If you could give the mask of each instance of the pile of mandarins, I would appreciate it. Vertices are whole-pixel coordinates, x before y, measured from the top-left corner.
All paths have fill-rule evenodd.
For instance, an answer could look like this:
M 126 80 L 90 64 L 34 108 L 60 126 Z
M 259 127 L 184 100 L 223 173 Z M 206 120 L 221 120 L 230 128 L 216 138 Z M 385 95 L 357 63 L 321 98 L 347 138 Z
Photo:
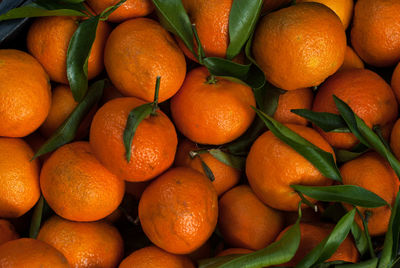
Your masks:
M 34 153 L 57 131 L 69 128 L 63 123 L 79 105 L 70 90 L 67 68 L 68 45 L 82 18 L 69 16 L 53 16 L 34 19 L 27 33 L 25 51 L 6 48 L 0 50 L 0 267 L 197 267 L 199 260 L 223 256 L 256 252 L 279 240 L 296 221 L 299 202 L 305 200 L 290 185 L 329 186 L 339 183 L 326 177 L 312 163 L 266 128 L 259 132 L 240 156 L 232 156 L 246 161 L 240 168 L 216 157 L 213 150 L 230 153 L 225 144 L 232 144 L 250 130 L 257 118 L 255 108 L 260 106 L 250 85 L 224 75 L 213 75 L 182 40 L 161 24 L 151 0 L 127 0 L 107 19 L 99 22 L 87 66 L 87 79 L 108 78 L 101 101 L 90 110 L 80 124 L 73 141 L 37 158 Z M 251 55 L 271 85 L 282 90 L 272 117 L 317 147 L 334 155 L 339 150 L 350 150 L 361 142 L 350 132 L 327 132 L 290 110 L 307 109 L 316 112 L 339 114 L 332 95 L 344 101 L 371 128 L 379 126 L 382 136 L 400 160 L 400 123 L 399 119 L 400 82 L 400 57 L 400 0 L 301 0 L 296 3 L 286 0 L 265 0 L 252 37 Z M 361 213 L 368 212 L 367 230 L 378 245 L 387 231 L 392 210 L 400 184 L 399 179 L 386 159 L 371 149 L 347 161 L 338 163 L 343 185 L 357 185 L 380 196 L 388 205 L 370 209 L 358 207 Z M 207 57 L 226 58 L 229 41 L 229 14 L 234 0 L 181 0 Z M 315 204 L 317 211 L 302 203 L 303 216 L 300 223 L 301 239 L 297 252 L 291 260 L 278 266 L 295 266 L 332 231 L 336 223 L 323 214 L 333 204 L 308 198 L 308 203 Z M 357 263 L 363 259 L 350 233 L 334 253 L 325 260 Z M 132 111 L 149 103 L 152 110 L 136 127 L 128 154 L 125 144 L 127 121 Z M 86 0 L 87 7 L 96 14 L 119 1 L 113 0 Z M 40 213 L 38 234 L 29 237 L 29 228 L 38 217 L 37 213 L 39 201 L 48 213 Z M 247 64 L 248 60 L 243 51 L 232 60 L 239 64 Z M 337 203 L 344 211 L 352 209 L 352 205 Z M 361 216 L 356 215 L 355 221 L 364 231 Z

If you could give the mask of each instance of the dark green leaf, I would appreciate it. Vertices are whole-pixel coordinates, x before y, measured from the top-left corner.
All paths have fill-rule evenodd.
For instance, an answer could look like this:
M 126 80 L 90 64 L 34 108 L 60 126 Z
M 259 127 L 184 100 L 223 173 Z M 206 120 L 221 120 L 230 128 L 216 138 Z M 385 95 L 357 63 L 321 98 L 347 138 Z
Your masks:
M 192 30 L 192 26 L 188 16 L 184 8 L 181 0 L 152 0 L 156 8 L 157 13 L 161 24 L 168 30 L 180 38 L 184 43 L 189 50 L 195 55 L 193 39 L 194 35 Z
M 393 207 L 389 223 L 389 226 L 385 236 L 384 246 L 381 257 L 379 263 L 379 268 L 383 268 L 390 267 L 397 255 L 399 241 L 400 229 L 400 191 L 396 195 L 395 203 Z
M 304 109 L 294 109 L 290 111 L 308 120 L 326 132 L 351 132 L 348 128 L 346 123 L 340 115 L 330 113 L 322 112 L 315 112 L 310 110 Z
M 0 21 L 15 19 L 30 17 L 34 17 L 55 16 L 86 16 L 86 14 L 80 11 L 69 9 L 65 9 L 49 10 L 45 8 L 39 6 L 35 4 L 30 4 L 28 5 L 13 9 L 8 12 L 4 14 L 0 15 Z
M 31 238 L 36 239 L 37 236 L 39 232 L 41 225 L 43 212 L 44 204 L 44 199 L 41 195 L 37 203 L 34 208 L 32 217 L 30 225 L 29 236 Z
M 100 15 L 101 18 L 105 20 L 107 20 L 110 15 L 118 8 L 124 3 L 128 0 L 120 0 L 118 3 L 105 9 Z
M 368 240 L 366 235 L 360 227 L 356 222 L 353 222 L 351 229 L 351 232 L 353 236 L 356 246 L 361 256 L 364 256 L 368 251 Z
M 51 0 L 53 1 L 45 0 L 35 0 L 34 3 L 41 7 L 46 9 L 49 10 L 59 10 L 66 9 L 78 11 L 85 13 L 84 17 L 85 15 L 86 17 L 88 13 L 88 11 L 86 7 L 83 3 L 83 1 L 63 0 Z
M 386 201 L 374 193 L 361 187 L 354 185 L 345 185 L 323 186 L 313 186 L 291 185 L 291 187 L 297 191 L 302 193 L 312 198 L 320 201 L 329 202 L 342 202 L 362 207 L 373 208 L 388 205 Z
M 132 142 L 137 128 L 142 121 L 152 113 L 153 105 L 152 103 L 148 103 L 137 107 L 132 110 L 129 115 L 127 121 L 123 136 L 123 139 L 126 152 L 126 158 L 127 162 L 130 162 L 131 158 L 132 150 Z
M 367 221 L 368 221 L 367 217 L 369 218 L 371 214 L 372 213 L 368 210 L 364 211 L 364 216 L 357 207 L 356 210 L 356 211 L 362 222 L 362 225 L 364 229 L 364 232 L 367 244 L 367 247 L 369 251 L 371 257 L 376 257 L 373 247 L 371 237 L 369 233 L 369 231 Z
M 261 0 L 233 0 L 232 7 L 230 12 L 229 21 L 229 32 L 230 42 L 227 51 L 227 58 L 232 59 L 239 54 L 242 48 L 254 30 L 254 28 L 259 17 L 263 1 Z
M 55 150 L 65 144 L 69 143 L 74 139 L 80 124 L 95 104 L 100 100 L 102 96 L 105 83 L 105 80 L 100 80 L 91 85 L 87 95 L 85 97 L 82 102 L 81 101 L 70 115 L 64 122 L 36 153 L 34 158 L 36 158 L 47 153 Z
M 372 258 L 372 259 L 365 261 L 357 263 L 352 264 L 348 264 L 338 265 L 334 267 L 336 268 L 376 268 L 378 263 L 378 259 L 376 258 Z
M 274 265 L 282 264 L 291 260 L 295 254 L 300 244 L 300 227 L 301 211 L 299 208 L 299 217 L 296 223 L 288 229 L 288 230 L 279 241 L 274 242 L 265 248 L 249 254 L 235 256 L 234 254 L 224 259 L 220 257 L 211 259 L 202 260 L 199 264 L 199 268 L 248 268 L 268 267 Z
M 277 137 L 296 151 L 304 157 L 318 169 L 325 177 L 333 179 L 341 182 L 341 176 L 334 159 L 331 153 L 325 151 L 319 148 L 285 126 L 266 114 L 259 110 L 255 109 L 257 113 L 267 126 Z
M 319 264 L 330 258 L 336 251 L 340 245 L 346 238 L 349 232 L 355 217 L 356 210 L 352 208 L 352 210 L 342 217 L 336 225 L 330 235 L 326 238 L 320 243 L 299 262 L 295 267 L 298 268 L 307 268 L 311 267 L 316 264 Z
M 223 163 L 238 170 L 242 171 L 244 170 L 245 162 L 245 157 L 235 156 L 225 152 L 219 149 L 212 149 L 208 152 L 218 160 Z
M 340 265 L 350 263 L 348 262 L 342 261 L 338 260 L 340 261 L 335 261 L 322 263 L 317 265 L 313 266 L 313 268 L 334 268 L 340 266 Z
M 215 177 L 212 171 L 208 166 L 203 160 L 200 155 L 196 155 L 199 157 L 201 164 L 206 176 L 208 177 L 206 178 L 209 178 L 211 182 L 215 181 Z
M 335 96 L 333 96 L 337 107 L 341 115 L 346 122 L 349 128 L 354 135 L 365 145 L 369 147 L 374 149 L 388 161 L 398 177 L 400 177 L 400 164 L 396 157 L 393 154 L 381 140 L 378 135 L 369 128 L 361 118 L 357 116 L 347 104 Z
M 67 75 L 70 86 L 75 100 L 79 102 L 83 99 L 86 94 L 88 86 L 88 60 L 94 40 L 95 40 L 97 27 L 99 22 L 100 16 L 96 16 L 88 19 L 80 23 L 77 29 L 73 35 L 70 41 L 67 53 Z
M 340 149 L 336 149 L 335 151 L 336 159 L 338 163 L 344 163 L 354 159 L 358 157 L 367 151 L 368 149 L 364 152 L 353 152 L 348 150 Z

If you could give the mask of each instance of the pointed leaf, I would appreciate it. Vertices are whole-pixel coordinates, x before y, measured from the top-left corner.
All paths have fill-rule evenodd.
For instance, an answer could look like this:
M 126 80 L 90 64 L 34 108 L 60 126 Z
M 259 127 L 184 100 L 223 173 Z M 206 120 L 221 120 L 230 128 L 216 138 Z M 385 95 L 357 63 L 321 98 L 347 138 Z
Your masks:
M 74 139 L 80 124 L 92 108 L 98 103 L 102 96 L 105 83 L 104 79 L 94 83 L 90 88 L 87 95 L 85 97 L 82 102 L 81 101 L 70 115 L 64 122 L 46 142 L 42 146 L 35 154 L 34 159 L 40 156 L 53 151 L 65 144 L 69 143 Z
M 128 0 L 120 0 L 119 2 L 114 5 L 107 8 L 103 11 L 100 15 L 101 18 L 108 19 L 109 16 L 118 8 Z
M 243 171 L 245 164 L 245 157 L 235 156 L 228 153 L 224 152 L 219 149 L 212 149 L 208 152 L 218 160 L 223 163 L 240 171 Z
M 353 222 L 351 229 L 351 232 L 354 239 L 354 241 L 359 252 L 361 256 L 364 256 L 368 251 L 368 241 L 365 233 L 356 222 Z
M 44 205 L 44 200 L 43 196 L 40 196 L 40 197 L 36 205 L 35 205 L 31 221 L 29 233 L 29 237 L 35 239 L 36 239 L 37 236 L 39 232 L 42 220 L 42 217 Z
M 57 16 L 86 16 L 86 14 L 80 11 L 69 9 L 63 9 L 49 10 L 40 6 L 36 4 L 30 4 L 28 5 L 16 8 L 13 9 L 4 14 L 0 15 L 0 21 L 4 21 L 7 20 L 25 18 L 30 17 L 34 17 Z
M 290 111 L 306 119 L 314 124 L 326 132 L 351 132 L 348 128 L 346 123 L 340 115 L 330 113 L 322 112 L 315 112 L 310 110 L 304 109 L 294 109 Z
M 358 263 L 350 264 L 346 264 L 335 266 L 335 268 L 376 268 L 378 263 L 378 258 L 372 258 L 372 259 L 365 261 L 360 262 Z
M 75 100 L 79 102 L 83 99 L 86 94 L 88 86 L 88 60 L 94 40 L 95 40 L 97 27 L 99 22 L 100 16 L 96 16 L 88 19 L 80 23 L 77 29 L 73 35 L 70 41 L 67 53 L 67 75 L 70 86 Z

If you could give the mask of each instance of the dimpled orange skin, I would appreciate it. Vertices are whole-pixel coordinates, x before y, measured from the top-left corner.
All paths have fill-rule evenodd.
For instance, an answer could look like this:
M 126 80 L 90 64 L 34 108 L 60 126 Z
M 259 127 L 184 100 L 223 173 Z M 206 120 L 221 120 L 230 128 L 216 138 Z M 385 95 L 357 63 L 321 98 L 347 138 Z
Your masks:
M 224 239 L 230 246 L 255 250 L 261 249 L 273 242 L 276 237 L 284 227 L 284 219 L 282 213 L 263 204 L 253 192 L 249 186 L 245 185 L 241 185 L 234 188 L 225 193 L 219 200 L 219 219 L 218 223 L 219 229 Z
M 34 154 L 32 150 L 26 142 L 21 139 L 13 138 L 0 138 L 0 217 L 5 218 L 16 218 L 21 216 L 30 210 L 35 204 L 39 198 L 40 194 L 39 181 L 39 172 L 40 172 L 38 160 L 31 161 Z
M 37 239 L 45 242 L 57 249 L 66 257 L 70 265 L 75 268 L 86 267 L 96 267 L 100 268 L 117 267 L 123 257 L 123 241 L 121 235 L 115 227 L 104 222 L 93 222 L 85 223 L 68 221 L 57 216 L 53 216 L 43 224 L 39 232 Z
M 264 72 L 268 81 L 281 89 L 288 90 L 317 86 L 321 83 L 329 76 L 336 72 L 343 63 L 346 45 L 346 38 L 344 29 L 340 20 L 332 10 L 322 4 L 316 3 L 301 3 L 296 5 L 281 9 L 275 12 L 270 13 L 261 19 L 255 31 L 252 50 L 256 61 Z
M 49 75 L 51 80 L 59 83 L 68 84 L 67 71 L 66 66 L 68 46 L 71 38 L 78 27 L 79 17 L 58 16 L 56 17 L 43 17 L 35 20 L 28 32 L 27 39 L 27 47 L 29 51 L 43 66 Z M 112 28 L 105 22 L 100 20 L 96 33 L 96 38 L 92 47 L 88 62 L 88 78 L 91 79 L 98 75 L 104 69 L 103 59 L 104 45 Z
M 132 143 L 131 150 L 132 154 L 129 164 L 126 158 L 126 152 L 123 140 L 123 135 L 128 117 L 129 113 L 135 108 L 146 103 L 138 99 L 130 97 L 131 98 L 118 98 L 108 102 L 97 111 L 92 123 L 90 133 L 90 143 L 97 158 L 112 172 L 124 180 L 135 182 L 149 180 L 159 175 L 169 168 L 173 163 L 177 146 L 177 135 L 174 126 L 168 117 L 160 110 L 157 111 L 157 115 L 148 117 L 141 122 L 136 130 Z
M 43 195 L 50 207 L 59 215 L 67 219 L 75 221 L 95 221 L 103 218 L 109 215 L 118 207 L 122 200 L 124 194 L 125 186 L 124 181 L 118 178 L 110 172 L 96 159 L 88 142 L 75 142 L 63 146 L 56 150 L 44 164 L 41 171 L 40 178 L 40 184 Z
M 186 256 L 174 255 L 154 246 L 148 246 L 140 249 L 134 252 L 124 259 L 119 266 L 119 268 L 129 268 L 133 267 L 138 268 L 193 268 L 195 267 L 190 259 Z
M 367 69 L 352 69 L 339 72 L 329 78 L 319 89 L 315 97 L 312 110 L 316 112 L 327 112 L 337 114 L 339 113 L 334 102 L 333 94 L 348 104 L 357 115 L 370 127 L 380 125 L 385 138 L 389 135 L 393 124 L 398 114 L 398 105 L 394 94 L 390 86 L 377 74 Z M 357 137 L 350 133 L 343 133 L 323 132 L 321 129 L 317 128 L 321 134 L 333 147 L 345 149 L 350 149 L 358 143 Z
M 145 16 L 149 14 L 153 11 L 154 7 L 151 0 L 128 0 L 118 8 L 108 17 L 108 21 L 113 22 L 121 22 L 125 20 L 137 17 L 141 17 Z M 120 1 L 117 0 L 87 0 L 86 2 L 98 15 L 107 8 L 116 4 Z
M 400 59 L 400 13 L 397 11 L 400 10 L 400 2 L 397 0 L 360 0 L 356 2 L 355 6 L 353 22 L 351 32 L 351 42 L 353 47 L 359 56 L 367 63 L 374 66 L 379 67 L 394 66 Z
M 375 152 L 369 152 L 355 159 L 345 163 L 340 169 L 343 180 L 343 184 L 348 185 L 356 185 L 373 192 L 385 200 L 389 204 L 393 207 L 400 184 L 398 179 L 394 171 L 390 166 L 391 165 Z M 372 236 L 383 235 L 387 230 L 391 213 L 389 206 L 384 206 L 376 208 L 357 208 L 363 213 L 367 210 L 372 211 L 372 215 L 368 221 L 368 227 L 369 231 Z M 362 222 L 357 214 L 355 221 L 362 227 Z M 352 207 L 345 204 L 346 209 L 352 209 Z M 379 183 L 377 183 L 377 179 L 379 179 Z
M 219 145 L 229 142 L 237 138 L 247 130 L 254 118 L 256 112 L 250 107 L 256 105 L 254 95 L 250 87 L 221 78 L 216 78 L 217 82 L 213 84 L 207 83 L 207 78 L 209 74 L 206 68 L 201 67 L 193 70 L 189 73 L 182 87 L 176 95 L 171 99 L 171 111 L 173 120 L 177 128 L 182 132 L 184 136 L 197 143 Z
M 326 224 L 320 224 L 320 225 L 304 223 L 300 223 L 300 227 L 301 237 L 299 248 L 292 260 L 286 263 L 278 266 L 290 267 L 294 266 L 300 262 L 303 258 L 325 238 L 332 232 L 333 226 Z M 333 255 L 327 260 L 324 262 L 338 261 L 340 260 L 348 262 L 355 263 L 358 261 L 359 255 L 356 247 L 353 241 L 350 237 L 347 237 L 342 243 Z M 287 226 L 279 235 L 276 240 L 277 241 L 281 239 L 291 226 Z
M 354 5 L 353 0 L 299 0 L 301 1 L 297 1 L 297 3 L 306 2 L 315 2 L 320 3 L 325 5 L 331 9 L 335 12 L 342 22 L 345 29 L 349 26 L 351 20 L 353 15 L 353 9 Z
M 29 238 L 23 238 L 11 241 L 4 244 L 0 245 L 0 267 L 36 268 L 69 268 L 70 266 L 67 260 L 63 255 L 63 254 L 51 246 L 41 241 Z
M 148 102 L 152 102 L 154 97 L 155 85 L 157 76 L 161 76 L 161 82 L 159 92 L 159 102 L 163 102 L 173 96 L 180 88 L 184 80 L 186 73 L 186 65 L 185 58 L 182 52 L 168 32 L 157 22 L 146 18 L 138 18 L 123 22 L 116 27 L 111 34 L 106 44 L 104 60 L 107 72 L 113 84 L 123 95 L 135 97 L 142 99 Z
M 390 146 L 397 159 L 400 159 L 400 120 L 397 120 L 393 127 L 390 138 Z
M 225 192 L 230 189 L 238 183 L 240 179 L 241 173 L 240 171 L 221 162 L 209 153 L 203 153 L 198 156 L 193 158 L 189 155 L 190 151 L 198 150 L 197 145 L 186 139 L 181 141 L 178 147 L 175 159 L 175 166 L 184 166 L 192 168 L 205 175 L 206 175 L 202 166 L 199 156 L 203 161 L 211 170 L 213 174 L 215 179 L 212 183 L 216 190 L 219 196 Z
M 19 236 L 16 232 L 13 226 L 9 221 L 2 219 L 0 219 L 0 245 L 12 240 L 15 240 L 19 238 Z
M 230 249 L 226 249 L 217 254 L 216 257 L 225 256 L 235 254 L 246 254 L 254 252 L 253 250 L 242 248 L 228 248 Z
M 0 78 L 2 82 L 0 86 L 0 136 L 15 137 L 23 137 L 28 135 L 33 132 L 43 123 L 49 112 L 51 101 L 51 95 L 49 79 L 46 73 L 37 60 L 25 52 L 11 49 L 0 49 Z
M 346 70 L 351 69 L 364 69 L 364 64 L 362 60 L 361 59 L 350 46 L 347 46 L 346 49 L 345 58 L 343 64 L 338 71 Z
M 304 89 L 299 89 L 291 91 L 288 91 L 279 97 L 278 105 L 273 117 L 278 121 L 282 123 L 287 123 L 303 125 L 307 125 L 307 121 L 306 119 L 295 114 L 290 111 L 293 109 L 311 109 L 314 95 L 310 88 L 302 88 Z
M 391 85 L 394 92 L 399 103 L 400 99 L 400 63 L 399 63 L 394 70 L 393 75 L 392 73 Z
M 297 210 L 300 198 L 289 185 L 327 186 L 332 184 L 332 180 L 325 177 L 307 160 L 293 149 L 275 136 L 271 131 L 267 131 L 258 138 L 252 146 L 246 161 L 246 173 L 251 187 L 255 194 L 267 205 L 280 210 L 291 211 Z M 319 148 L 334 155 L 333 149 L 323 138 L 319 133 L 312 129 L 304 126 L 291 124 L 286 124 L 286 126 Z
M 149 239 L 157 246 L 171 253 L 178 254 L 187 254 L 193 252 L 206 242 L 216 227 L 218 216 L 218 203 L 217 194 L 209 179 L 200 173 L 192 169 L 183 167 L 180 167 L 171 169 L 159 177 L 150 184 L 143 193 L 139 203 L 139 217 L 143 230 Z

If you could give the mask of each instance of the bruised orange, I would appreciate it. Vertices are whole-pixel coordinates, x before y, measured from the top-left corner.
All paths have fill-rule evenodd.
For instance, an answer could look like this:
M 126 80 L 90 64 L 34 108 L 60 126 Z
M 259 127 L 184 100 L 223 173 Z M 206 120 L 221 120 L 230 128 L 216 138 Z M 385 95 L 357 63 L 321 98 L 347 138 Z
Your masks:
M 188 73 L 183 85 L 177 94 L 171 99 L 171 110 L 173 121 L 180 132 L 189 139 L 197 143 L 219 145 L 229 142 L 237 138 L 246 131 L 254 119 L 255 113 L 251 107 L 256 105 L 254 95 L 250 87 L 222 78 L 210 78 L 210 74 L 206 68 L 202 67 L 193 70 Z
M 246 173 L 251 187 L 255 194 L 267 205 L 280 210 L 291 211 L 297 210 L 300 198 L 289 185 L 327 186 L 332 184 L 332 180 L 325 177 L 311 163 L 289 146 L 275 136 L 270 130 L 263 134 L 253 143 L 246 161 Z M 287 124 L 287 127 L 313 144 L 321 149 L 334 155 L 333 149 L 321 135 L 316 131 L 312 129 L 301 125 Z
M 217 194 L 209 179 L 200 173 L 192 169 L 183 167 L 180 167 L 171 169 L 153 181 L 146 189 L 143 193 L 139 203 L 139 217 L 143 230 L 149 239 L 157 246 L 171 253 L 178 254 L 187 254 L 193 252 L 206 242 L 216 227 L 218 216 L 218 203 Z
M 155 116 L 150 116 L 142 121 L 136 130 L 131 146 L 132 154 L 129 163 L 126 158 L 126 153 L 123 140 L 123 135 L 126 125 L 129 113 L 135 108 L 146 103 L 136 98 L 128 97 L 126 98 L 119 98 L 109 101 L 97 111 L 92 122 L 90 133 L 90 143 L 92 147 L 94 155 L 98 158 L 103 165 L 120 178 L 129 181 L 145 181 L 154 178 L 162 173 L 171 166 L 174 160 L 177 144 L 177 135 L 174 126 L 170 120 L 160 109 Z

